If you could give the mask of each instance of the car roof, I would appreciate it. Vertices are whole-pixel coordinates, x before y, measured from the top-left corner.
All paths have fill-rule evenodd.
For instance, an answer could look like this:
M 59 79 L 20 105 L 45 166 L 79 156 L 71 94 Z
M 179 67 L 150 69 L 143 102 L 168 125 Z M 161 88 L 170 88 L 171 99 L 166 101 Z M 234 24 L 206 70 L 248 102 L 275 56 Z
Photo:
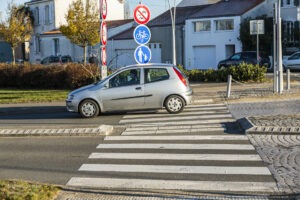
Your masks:
M 149 63 L 145 64 L 137 64 L 125 66 L 120 68 L 120 69 L 124 70 L 123 69 L 135 68 L 140 67 L 152 67 L 150 66 L 159 67 L 174 67 L 174 66 L 173 64 L 157 63 Z

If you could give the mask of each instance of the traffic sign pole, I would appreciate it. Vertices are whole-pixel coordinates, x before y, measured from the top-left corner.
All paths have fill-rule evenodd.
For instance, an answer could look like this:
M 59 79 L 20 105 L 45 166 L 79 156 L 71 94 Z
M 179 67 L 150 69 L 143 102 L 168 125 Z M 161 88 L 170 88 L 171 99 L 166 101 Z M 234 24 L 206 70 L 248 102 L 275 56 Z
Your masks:
M 106 67 L 107 61 L 107 55 L 106 51 L 107 39 L 107 26 L 105 21 L 107 16 L 108 11 L 107 10 L 107 0 L 100 0 L 100 36 L 101 60 L 101 64 L 99 61 L 99 67 L 101 67 L 101 77 L 103 80 L 106 76 L 107 78 L 107 65 Z

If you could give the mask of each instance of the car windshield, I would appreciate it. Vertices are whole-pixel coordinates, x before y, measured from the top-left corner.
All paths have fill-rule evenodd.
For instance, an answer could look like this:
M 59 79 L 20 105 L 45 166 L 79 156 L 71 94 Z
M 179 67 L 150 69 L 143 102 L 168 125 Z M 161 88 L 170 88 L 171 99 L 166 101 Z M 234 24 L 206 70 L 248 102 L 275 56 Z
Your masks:
M 109 75 L 105 78 L 94 84 L 97 85 L 102 84 L 104 82 L 109 79 L 117 73 L 123 69 L 121 68 L 118 69 L 111 74 Z

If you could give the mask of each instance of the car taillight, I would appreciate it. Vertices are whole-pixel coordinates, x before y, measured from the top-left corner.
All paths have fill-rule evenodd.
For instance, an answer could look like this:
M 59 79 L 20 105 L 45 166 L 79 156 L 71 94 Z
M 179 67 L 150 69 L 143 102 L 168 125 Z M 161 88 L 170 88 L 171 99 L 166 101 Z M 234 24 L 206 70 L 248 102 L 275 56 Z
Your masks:
M 173 68 L 178 77 L 185 86 L 187 86 L 187 81 L 180 71 L 174 67 Z

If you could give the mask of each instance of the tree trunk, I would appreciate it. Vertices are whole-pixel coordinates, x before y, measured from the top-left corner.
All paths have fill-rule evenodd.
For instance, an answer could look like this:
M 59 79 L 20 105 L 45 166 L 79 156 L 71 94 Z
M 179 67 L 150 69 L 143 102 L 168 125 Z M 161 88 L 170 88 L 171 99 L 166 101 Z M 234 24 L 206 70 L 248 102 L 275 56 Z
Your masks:
M 15 48 L 13 47 L 11 47 L 12 51 L 12 55 L 13 59 L 12 57 L 13 61 L 12 59 L 12 64 L 15 65 Z
M 87 48 L 87 43 L 85 43 L 84 50 L 84 64 L 85 66 L 87 62 L 86 58 Z

